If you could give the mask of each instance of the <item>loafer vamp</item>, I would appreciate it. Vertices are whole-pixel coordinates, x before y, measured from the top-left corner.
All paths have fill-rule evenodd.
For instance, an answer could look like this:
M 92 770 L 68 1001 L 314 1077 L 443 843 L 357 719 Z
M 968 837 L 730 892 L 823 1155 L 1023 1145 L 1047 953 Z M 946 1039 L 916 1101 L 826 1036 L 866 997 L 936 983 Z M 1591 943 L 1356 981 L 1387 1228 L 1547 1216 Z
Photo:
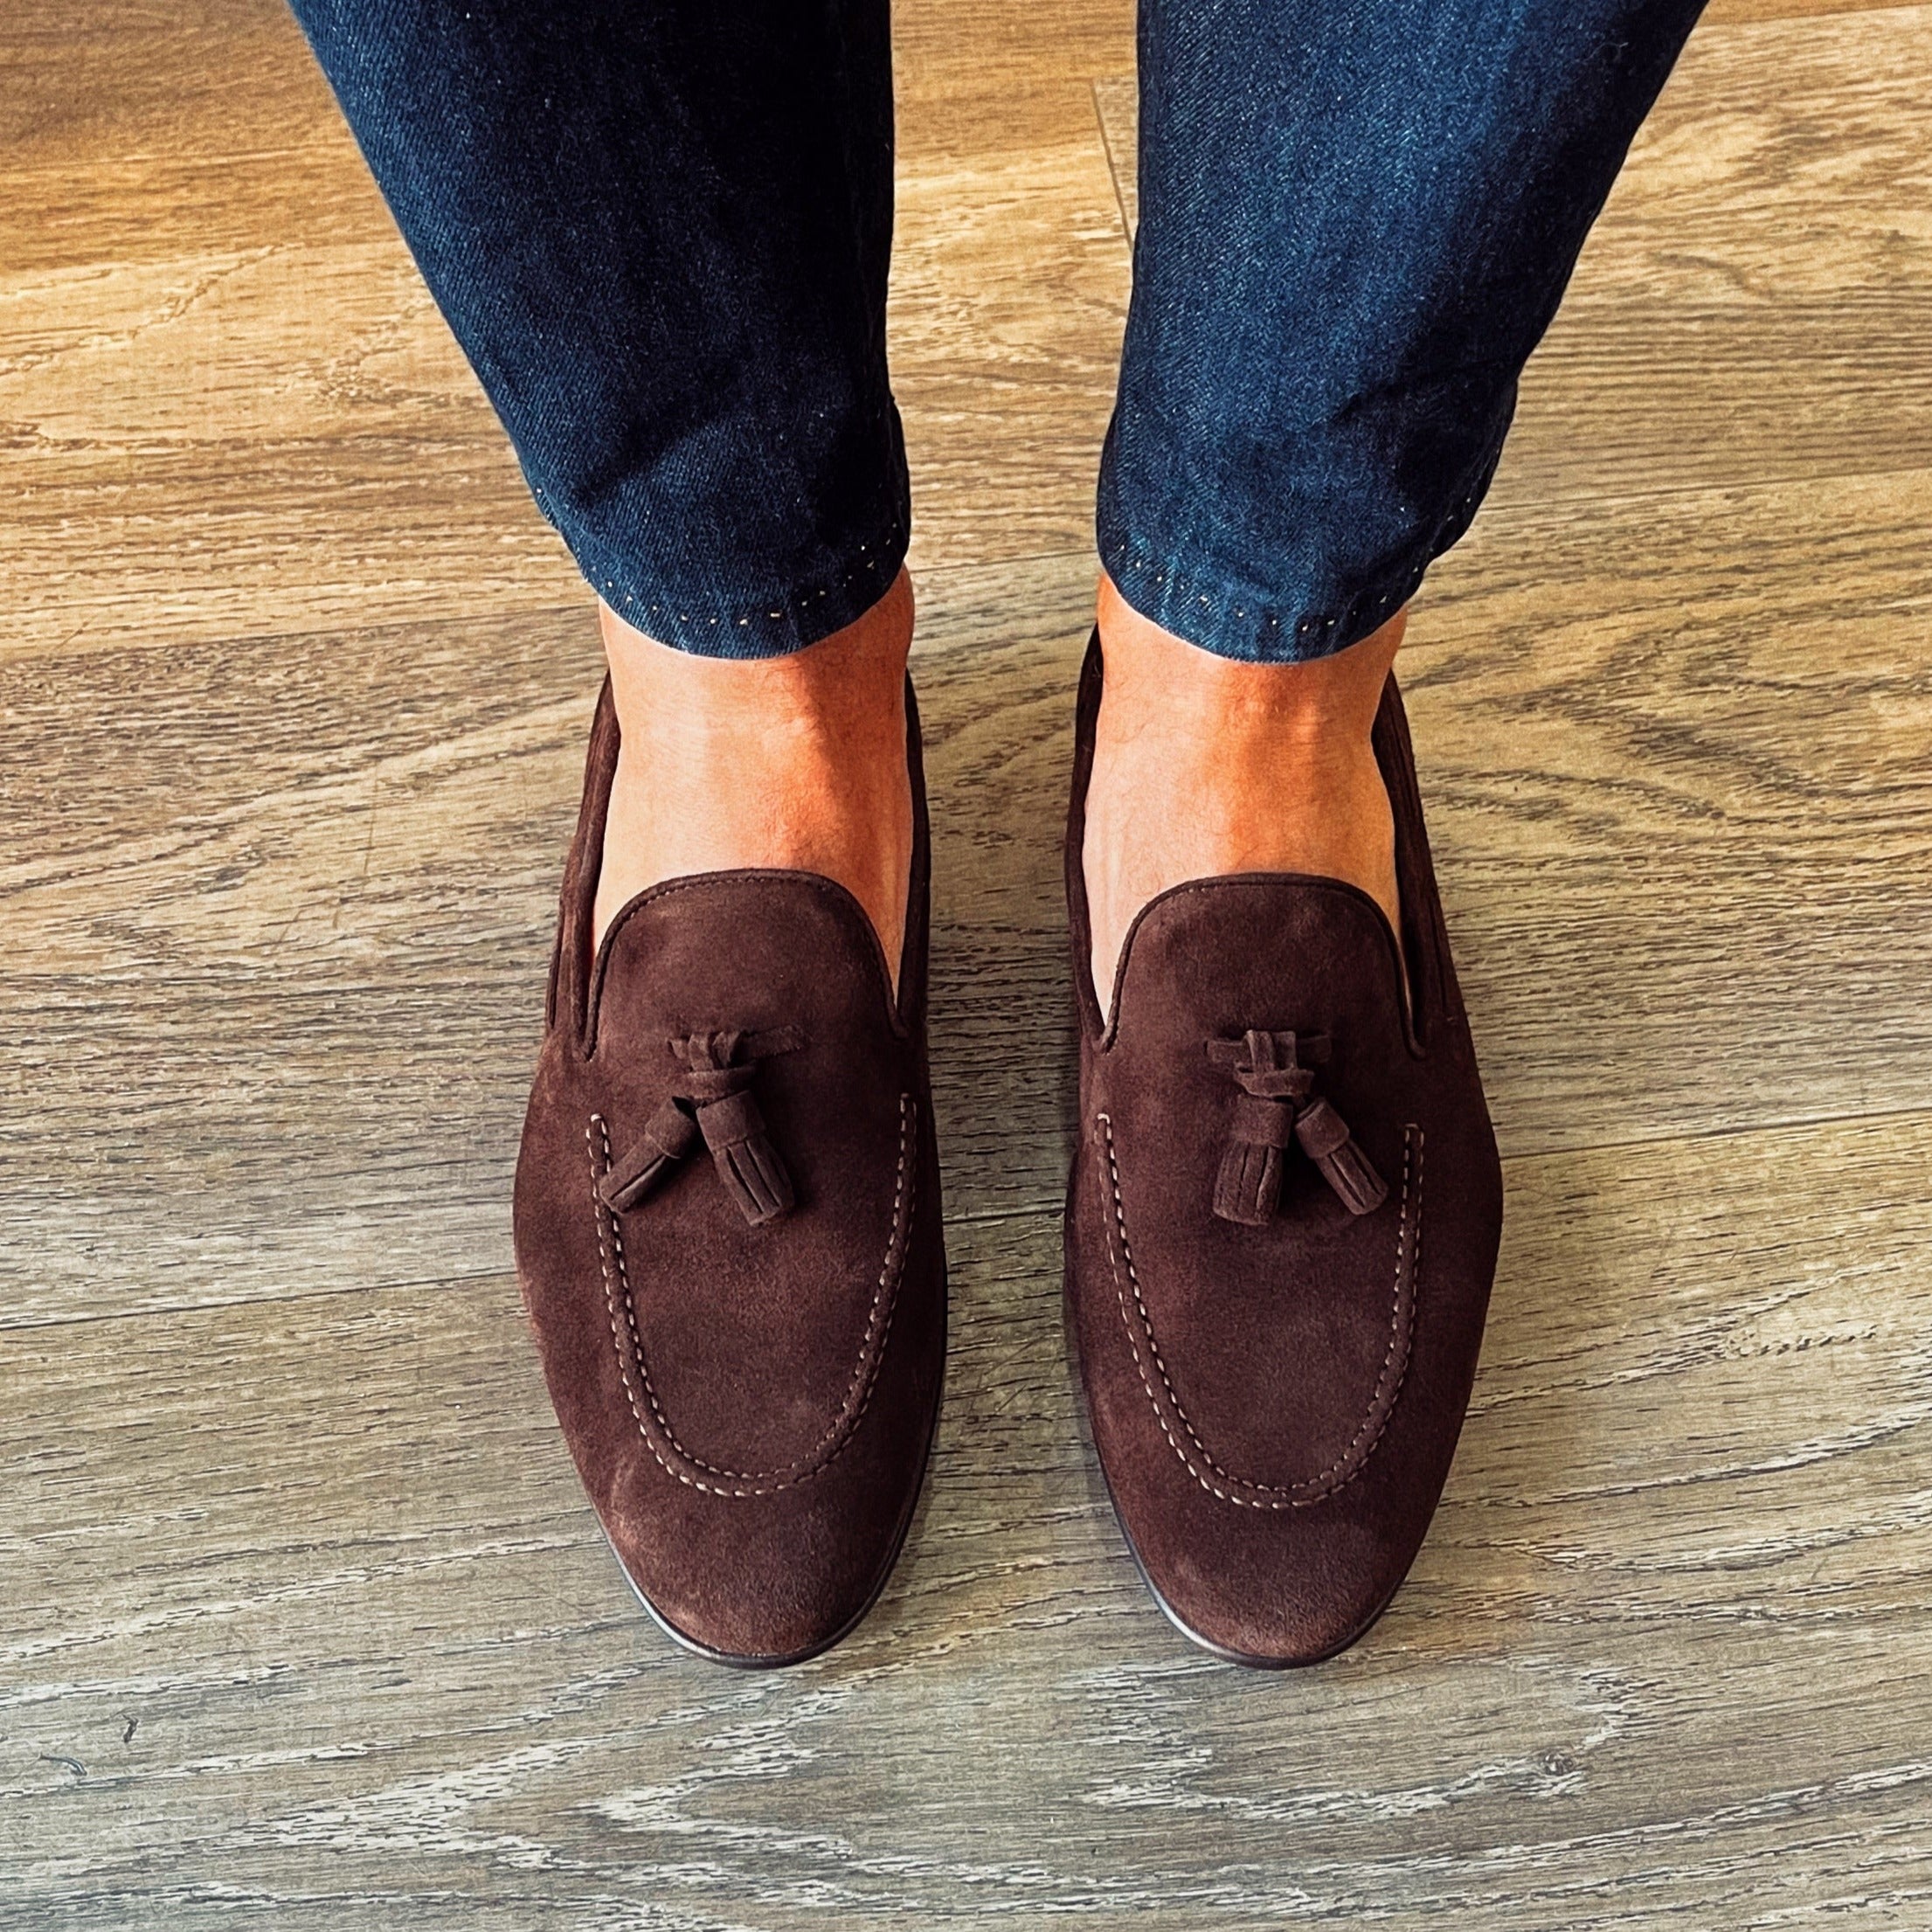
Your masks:
M 1356 894 L 1319 883 L 1225 880 L 1186 889 L 1160 902 L 1135 938 L 1113 1046 L 1095 1058 L 1091 1156 L 1111 1288 L 1154 1409 L 1204 1485 L 1257 1507 L 1310 1502 L 1350 1478 L 1370 1452 L 1399 1393 L 1412 1340 L 1416 1267 L 1427 1203 L 1429 1125 L 1440 1107 L 1411 1064 L 1380 922 Z M 1314 1091 L 1343 1122 L 1389 1191 L 1372 1214 L 1350 1214 L 1308 1157 L 1291 1142 L 1280 1152 L 1279 1197 L 1265 1222 L 1245 1225 L 1215 1212 L 1217 1179 L 1249 1103 L 1215 1042 L 1234 1049 L 1251 1028 L 1319 1042 L 1324 1063 L 1311 1070 Z
M 1376 726 L 1376 746 L 1395 812 L 1397 865 L 1418 1020 L 1410 1026 L 1395 938 L 1372 900 L 1342 883 L 1275 873 L 1203 879 L 1153 901 L 1129 936 L 1111 1022 L 1083 994 L 1081 1136 L 1072 1167 L 1066 1227 L 1066 1295 L 1094 1442 L 1122 1527 L 1158 1602 L 1190 1637 L 1240 1662 L 1312 1664 L 1354 1641 L 1388 1603 L 1419 1550 L 1452 1458 L 1476 1365 L 1501 1226 L 1500 1168 L 1437 901 L 1401 703 L 1391 682 Z M 1089 952 L 1082 855 L 1084 791 L 1100 693 L 1100 659 L 1089 650 L 1067 863 L 1077 972 Z
M 672 886 L 634 908 L 615 937 L 608 956 L 593 1051 L 578 1084 L 585 1212 L 599 1221 L 603 1268 L 615 1274 L 653 1437 L 685 1473 L 731 1491 L 797 1478 L 834 1452 L 860 1417 L 894 1311 L 918 1198 L 918 1074 L 910 1042 L 892 1035 L 864 934 L 848 931 L 848 902 L 803 875 L 742 876 Z M 623 1156 L 682 1079 L 672 1042 L 726 1027 L 784 1048 L 758 1060 L 750 1091 L 797 1196 L 792 1210 L 751 1226 L 702 1145 L 630 1211 L 616 1214 L 593 1202 L 593 1180 Z
M 1410 1052 L 1386 928 L 1360 894 L 1321 881 L 1209 881 L 1157 904 L 1133 939 L 1113 1042 L 1092 1054 L 1070 1223 L 1069 1287 L 1096 1443 L 1124 1528 L 1162 1605 L 1208 1645 L 1250 1662 L 1308 1662 L 1342 1648 L 1381 1610 L 1419 1549 L 1451 1463 L 1476 1362 L 1501 1208 L 1493 1146 L 1466 1036 L 1446 1026 L 1425 1057 Z M 1318 1086 L 1388 1189 L 1373 1212 L 1353 1215 L 1298 1146 L 1285 1150 L 1278 1202 L 1265 1222 L 1247 1226 L 1215 1215 L 1215 1194 L 1241 1090 L 1206 1048 L 1253 1027 L 1325 1040 Z
M 805 1651 L 828 1639 L 862 1610 L 897 1545 L 924 1458 L 943 1347 L 943 1275 L 924 1077 L 916 1041 L 891 1026 L 874 939 L 847 894 L 805 874 L 738 872 L 670 883 L 632 905 L 607 945 L 585 1051 L 560 1028 L 546 1045 L 527 1124 L 516 1209 L 520 1268 L 553 1400 L 586 1487 L 634 1584 L 660 1618 L 703 1649 L 761 1660 Z M 753 1226 L 699 1144 L 634 1205 L 613 1208 L 598 1192 L 684 1079 L 673 1042 L 723 1029 L 775 1045 L 749 1087 L 796 1197 L 790 1211 Z

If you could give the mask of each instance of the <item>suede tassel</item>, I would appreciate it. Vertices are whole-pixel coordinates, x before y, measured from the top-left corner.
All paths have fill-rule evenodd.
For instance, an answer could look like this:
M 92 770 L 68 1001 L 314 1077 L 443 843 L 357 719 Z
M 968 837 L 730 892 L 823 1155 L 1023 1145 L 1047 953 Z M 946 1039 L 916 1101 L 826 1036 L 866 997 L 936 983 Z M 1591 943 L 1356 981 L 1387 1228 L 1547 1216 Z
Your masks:
M 759 1225 L 786 1213 L 795 1202 L 791 1177 L 772 1143 L 754 1097 L 743 1089 L 697 1107 L 697 1125 L 713 1155 L 717 1171 L 749 1224 Z
M 1279 1150 L 1233 1141 L 1225 1149 L 1216 1177 L 1213 1209 L 1217 1217 L 1243 1225 L 1261 1226 L 1271 1218 L 1278 1206 L 1283 1161 Z
M 1212 1211 L 1219 1217 L 1242 1225 L 1261 1226 L 1272 1217 L 1278 1203 L 1285 1148 L 1294 1116 L 1291 1105 L 1244 1092 L 1236 1102 L 1236 1119 L 1217 1173 Z
M 1345 1122 L 1326 1099 L 1318 1098 L 1301 1110 L 1295 1121 L 1295 1135 L 1349 1214 L 1359 1216 L 1372 1213 L 1387 1197 L 1388 1187 L 1353 1138 Z
M 1371 1214 L 1388 1197 L 1386 1184 L 1332 1104 L 1313 1092 L 1314 1074 L 1301 1057 L 1316 1065 L 1328 1061 L 1328 1037 L 1248 1029 L 1240 1039 L 1209 1040 L 1208 1056 L 1231 1071 L 1242 1090 L 1216 1177 L 1212 1209 L 1216 1216 L 1248 1227 L 1264 1225 L 1278 1208 L 1285 1152 L 1291 1139 L 1301 1146 L 1350 1215 Z
M 648 1118 L 635 1147 L 599 1180 L 597 1198 L 613 1213 L 627 1211 L 646 1198 L 701 1139 L 712 1153 L 718 1176 L 747 1222 L 755 1226 L 771 1221 L 795 1206 L 793 1181 L 771 1138 L 757 1101 L 751 1091 L 758 1060 L 796 1050 L 804 1042 L 795 1028 L 751 1034 L 728 1028 L 693 1034 L 667 1042 L 686 1070 L 675 1091 Z
M 666 1100 L 645 1125 L 636 1146 L 599 1179 L 597 1189 L 599 1200 L 612 1212 L 627 1212 L 647 1196 L 667 1176 L 671 1167 L 689 1153 L 699 1139 L 699 1129 L 692 1116 L 673 1100 Z

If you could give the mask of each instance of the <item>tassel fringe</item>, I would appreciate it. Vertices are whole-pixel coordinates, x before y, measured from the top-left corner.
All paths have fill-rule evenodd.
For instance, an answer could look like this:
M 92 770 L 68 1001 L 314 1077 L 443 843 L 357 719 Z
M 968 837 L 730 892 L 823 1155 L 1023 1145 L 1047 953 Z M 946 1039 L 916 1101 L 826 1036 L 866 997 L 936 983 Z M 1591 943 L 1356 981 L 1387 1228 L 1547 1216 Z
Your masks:
M 1263 1226 L 1272 1217 L 1278 1202 L 1283 1162 L 1279 1148 L 1235 1140 L 1225 1149 L 1217 1175 L 1212 1211 L 1220 1218 L 1243 1225 Z
M 1387 1184 L 1352 1137 L 1345 1123 L 1326 1099 L 1317 1099 L 1298 1116 L 1295 1130 L 1298 1141 L 1313 1160 L 1348 1213 L 1360 1216 L 1373 1212 L 1388 1196 Z
M 679 1090 L 660 1105 L 642 1129 L 637 1146 L 598 1181 L 598 1198 L 611 1212 L 626 1212 L 645 1199 L 701 1139 L 711 1153 L 720 1179 L 747 1222 L 755 1227 L 776 1218 L 795 1206 L 794 1184 L 771 1138 L 751 1086 L 758 1059 L 795 1050 L 804 1041 L 796 1028 L 786 1028 L 754 1035 L 726 1029 L 691 1035 L 668 1042 L 688 1070 Z
M 788 1211 L 795 1203 L 791 1179 L 769 1138 L 761 1131 L 747 1139 L 714 1149 L 714 1159 L 720 1175 L 749 1224 L 760 1225 Z
M 1216 1178 L 1212 1210 L 1218 1217 L 1246 1226 L 1265 1225 L 1279 1206 L 1285 1150 L 1291 1139 L 1309 1156 L 1347 1212 L 1359 1217 L 1374 1212 L 1388 1197 L 1388 1187 L 1330 1102 L 1313 1093 L 1314 1077 L 1298 1056 L 1319 1064 L 1329 1057 L 1328 1036 L 1248 1030 L 1240 1040 L 1209 1040 L 1208 1057 L 1230 1070 L 1242 1089 Z
M 692 1116 L 668 1100 L 659 1107 L 644 1126 L 637 1148 L 602 1177 L 596 1190 L 602 1204 L 613 1212 L 627 1212 L 642 1201 L 667 1177 L 671 1168 L 690 1151 L 699 1139 L 699 1129 Z

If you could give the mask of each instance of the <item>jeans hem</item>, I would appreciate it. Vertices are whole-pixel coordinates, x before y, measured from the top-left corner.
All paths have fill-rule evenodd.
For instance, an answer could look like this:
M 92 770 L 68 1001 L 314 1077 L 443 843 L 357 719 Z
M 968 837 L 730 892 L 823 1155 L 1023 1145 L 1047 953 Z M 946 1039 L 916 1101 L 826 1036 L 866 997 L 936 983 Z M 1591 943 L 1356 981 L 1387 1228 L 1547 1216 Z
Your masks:
M 1188 574 L 1149 544 L 1125 537 L 1101 546 L 1101 564 L 1125 602 L 1144 618 L 1209 654 L 1240 661 L 1270 663 L 1308 661 L 1332 654 L 1367 637 L 1396 612 L 1421 583 L 1422 568 L 1381 579 L 1331 613 L 1283 607 L 1258 592 Z
M 1100 562 L 1125 600 L 1139 614 L 1187 641 L 1223 658 L 1255 663 L 1305 662 L 1333 654 L 1370 636 L 1400 610 L 1419 588 L 1430 566 L 1466 534 L 1490 487 L 1508 426 L 1507 415 L 1467 483 L 1429 537 L 1352 589 L 1324 599 L 1314 608 L 1311 593 L 1297 599 L 1228 578 L 1189 571 L 1175 561 L 1176 546 L 1162 547 L 1137 536 L 1102 527 L 1097 534 Z
M 691 594 L 636 573 L 613 559 L 600 560 L 587 546 L 569 545 L 583 578 L 616 615 L 654 641 L 690 654 L 723 659 L 755 660 L 793 654 L 855 623 L 884 597 L 904 565 L 910 540 L 909 523 L 902 516 L 791 586 L 746 600 L 721 605 L 710 596 Z

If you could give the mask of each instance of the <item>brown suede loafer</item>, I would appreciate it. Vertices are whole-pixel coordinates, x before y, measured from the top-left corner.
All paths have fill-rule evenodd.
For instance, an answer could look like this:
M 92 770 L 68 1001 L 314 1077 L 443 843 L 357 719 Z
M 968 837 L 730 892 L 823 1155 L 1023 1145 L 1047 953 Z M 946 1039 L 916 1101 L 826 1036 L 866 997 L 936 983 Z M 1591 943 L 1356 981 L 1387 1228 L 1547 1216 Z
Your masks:
M 722 1662 L 770 1665 L 802 1660 L 835 1642 L 862 1617 L 884 1584 L 910 1523 L 938 1414 L 945 1347 L 945 1264 L 925 1044 L 929 848 L 917 716 L 907 691 L 916 840 L 898 996 L 869 918 L 842 886 L 807 872 L 747 869 L 675 878 L 641 894 L 622 909 L 592 959 L 593 905 L 620 731 L 607 685 L 593 727 L 580 821 L 567 864 L 544 1041 L 515 1182 L 515 1243 L 523 1295 L 562 1430 L 605 1531 L 644 1606 L 672 1637 Z
M 1140 912 L 1124 947 L 1107 1019 L 1093 996 L 1082 848 L 1103 668 L 1096 640 L 1083 674 L 1066 860 L 1073 952 L 1082 1017 L 1080 1132 L 1065 1222 L 1066 1294 L 1095 1445 L 1122 1528 L 1158 1603 L 1186 1635 L 1230 1660 L 1270 1666 L 1313 1663 L 1348 1645 L 1379 1616 L 1412 1564 L 1446 1478 L 1472 1385 L 1501 1228 L 1500 1169 L 1434 883 L 1405 718 L 1391 678 L 1375 726 L 1375 748 L 1391 796 L 1414 1019 L 1410 1021 L 1395 937 L 1373 899 L 1342 882 L 1285 873 L 1201 879 L 1165 892 Z

